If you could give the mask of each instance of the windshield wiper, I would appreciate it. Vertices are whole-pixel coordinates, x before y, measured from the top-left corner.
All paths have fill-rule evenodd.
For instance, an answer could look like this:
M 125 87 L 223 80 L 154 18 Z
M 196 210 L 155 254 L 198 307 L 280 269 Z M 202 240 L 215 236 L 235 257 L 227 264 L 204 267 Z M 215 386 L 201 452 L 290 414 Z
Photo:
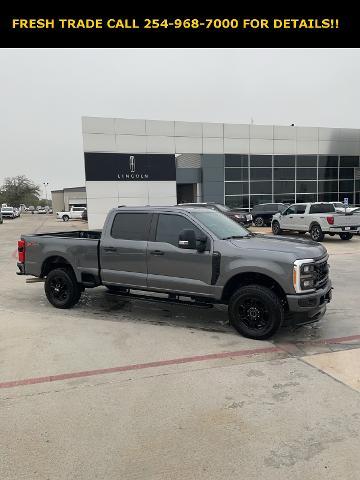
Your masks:
M 248 238 L 252 236 L 252 234 L 247 234 L 245 235 L 235 235 L 227 237 L 222 238 L 222 240 L 237 239 Z

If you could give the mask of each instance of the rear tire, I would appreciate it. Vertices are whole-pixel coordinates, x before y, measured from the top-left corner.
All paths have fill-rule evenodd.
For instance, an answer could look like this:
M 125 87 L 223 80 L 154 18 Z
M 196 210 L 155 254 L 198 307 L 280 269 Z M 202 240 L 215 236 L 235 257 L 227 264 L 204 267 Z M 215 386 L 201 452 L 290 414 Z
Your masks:
M 311 227 L 310 231 L 310 235 L 312 240 L 316 242 L 322 242 L 325 236 L 320 226 L 321 225 L 315 224 Z
M 73 307 L 79 300 L 81 296 L 82 290 L 76 279 L 74 272 L 69 268 L 58 268 L 50 271 L 46 278 L 45 285 L 45 293 L 48 300 L 55 308 L 65 309 Z
M 339 235 L 341 240 L 348 241 L 346 240 L 351 240 L 351 239 L 353 236 L 353 234 L 349 233 L 340 233 Z
M 263 227 L 265 225 L 265 221 L 263 217 L 259 216 L 255 218 L 254 222 L 255 226 L 259 227 Z
M 247 285 L 249 286 L 240 287 L 231 297 L 228 308 L 228 312 L 231 325 L 242 335 L 249 338 L 260 340 L 269 338 L 279 329 L 283 322 L 284 318 L 284 309 L 278 297 L 273 291 L 266 287 L 259 285 Z
M 65 222 L 69 221 L 69 216 L 68 215 L 64 215 L 62 218 L 63 221 Z
M 274 235 L 279 235 L 283 232 L 282 231 L 280 227 L 280 225 L 278 221 L 273 221 L 272 224 L 272 231 Z

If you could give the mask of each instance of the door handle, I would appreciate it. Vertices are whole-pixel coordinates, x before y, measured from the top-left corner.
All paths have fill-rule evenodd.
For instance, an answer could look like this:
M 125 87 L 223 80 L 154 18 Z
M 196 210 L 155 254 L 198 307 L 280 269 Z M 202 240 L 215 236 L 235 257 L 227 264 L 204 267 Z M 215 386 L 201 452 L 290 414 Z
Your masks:
M 301 218 L 300 216 L 300 219 L 304 219 L 303 215 Z
M 155 251 L 151 251 L 150 254 L 152 255 L 159 256 L 164 255 L 164 252 L 159 250 L 153 250 Z
M 117 248 L 113 247 L 104 247 L 104 251 L 107 252 L 116 252 L 117 250 Z
M 292 219 L 293 217 L 294 216 L 290 216 L 288 217 Z

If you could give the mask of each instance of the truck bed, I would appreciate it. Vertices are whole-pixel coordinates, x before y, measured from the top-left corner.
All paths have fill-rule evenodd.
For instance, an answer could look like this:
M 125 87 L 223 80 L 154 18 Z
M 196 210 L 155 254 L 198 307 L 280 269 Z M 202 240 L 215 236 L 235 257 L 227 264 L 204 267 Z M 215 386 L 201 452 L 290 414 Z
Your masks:
M 40 277 L 46 275 L 46 266 L 49 262 L 58 264 L 61 266 L 67 263 L 72 266 L 79 282 L 86 283 L 91 278 L 95 283 L 100 281 L 99 249 L 101 234 L 101 230 L 94 230 L 92 231 L 74 231 L 45 233 L 27 234 L 21 236 L 21 240 L 25 240 L 25 260 L 23 273 Z

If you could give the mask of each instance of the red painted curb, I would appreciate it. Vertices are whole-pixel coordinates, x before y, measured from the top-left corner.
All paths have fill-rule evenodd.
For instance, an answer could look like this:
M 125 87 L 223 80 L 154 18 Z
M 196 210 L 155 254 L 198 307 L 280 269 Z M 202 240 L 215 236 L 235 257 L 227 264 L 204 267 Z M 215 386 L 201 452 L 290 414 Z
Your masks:
M 226 358 L 255 355 L 264 353 L 283 352 L 282 348 L 276 347 L 268 347 L 266 348 L 262 348 L 245 350 L 230 352 L 224 352 L 197 356 L 187 357 L 158 361 L 107 368 L 94 370 L 66 373 L 49 376 L 39 377 L 3 382 L 0 383 L 0 389 L 44 383 L 93 376 L 121 372 L 166 366 L 212 360 Z

